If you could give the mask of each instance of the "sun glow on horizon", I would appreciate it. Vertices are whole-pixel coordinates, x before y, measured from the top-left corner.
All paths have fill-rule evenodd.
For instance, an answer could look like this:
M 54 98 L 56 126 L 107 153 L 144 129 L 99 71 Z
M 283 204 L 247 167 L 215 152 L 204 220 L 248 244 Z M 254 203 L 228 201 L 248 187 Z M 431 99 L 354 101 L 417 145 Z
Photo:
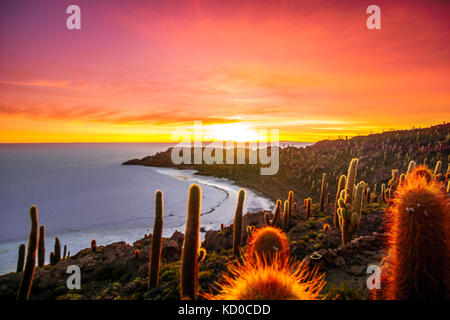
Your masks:
M 258 133 L 251 125 L 244 123 L 227 123 L 225 124 L 218 124 L 206 126 L 203 140 L 224 141 L 246 142 L 261 141 L 265 141 L 267 138 L 263 135 Z

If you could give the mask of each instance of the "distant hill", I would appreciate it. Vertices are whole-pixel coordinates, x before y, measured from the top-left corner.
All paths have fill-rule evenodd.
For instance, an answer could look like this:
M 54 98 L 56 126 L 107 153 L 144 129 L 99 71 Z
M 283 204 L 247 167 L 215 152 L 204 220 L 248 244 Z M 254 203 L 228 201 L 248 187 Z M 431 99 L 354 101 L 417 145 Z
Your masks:
M 241 164 L 237 165 L 205 165 L 174 165 L 169 157 L 171 149 L 140 159 L 127 160 L 124 165 L 136 165 L 170 167 L 198 170 L 198 174 L 224 177 L 235 181 L 242 186 L 249 187 L 264 194 L 273 200 L 286 198 L 289 190 L 294 190 L 296 201 L 303 203 L 303 198 L 310 197 L 315 201 L 319 199 L 322 174 L 327 173 L 328 192 L 334 194 L 340 174 L 346 174 L 350 160 L 355 157 L 359 158 L 359 162 L 357 180 L 364 180 L 373 189 L 376 183 L 379 189 L 381 183 L 386 183 L 391 177 L 391 169 L 397 169 L 401 172 L 405 172 L 410 161 L 414 160 L 417 164 L 424 164 L 434 168 L 438 160 L 442 161 L 442 171 L 444 175 L 449 165 L 450 141 L 450 124 L 443 124 L 421 129 L 399 130 L 363 136 L 358 136 L 348 139 L 324 140 L 303 148 L 299 147 L 288 147 L 280 149 L 280 165 L 278 173 L 272 176 L 260 176 L 260 165 Z

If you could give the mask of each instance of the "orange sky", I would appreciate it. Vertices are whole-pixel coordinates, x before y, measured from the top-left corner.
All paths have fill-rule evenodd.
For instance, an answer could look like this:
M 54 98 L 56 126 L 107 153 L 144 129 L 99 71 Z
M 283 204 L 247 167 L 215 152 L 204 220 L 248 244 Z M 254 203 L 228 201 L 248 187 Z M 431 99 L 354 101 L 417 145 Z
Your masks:
M 143 1 L 90 0 L 64 1 L 7 1 L 0 3 L 0 142 L 59 142 L 170 141 L 172 132 L 200 120 L 206 125 L 240 122 L 251 128 L 278 128 L 282 140 L 315 141 L 339 135 L 366 134 L 392 128 L 424 127 L 450 120 L 450 24 L 448 16 L 450 5 L 448 1 Z M 67 6 L 73 3 L 79 4 L 82 14 L 82 29 L 69 31 L 65 23 Z M 366 29 L 366 7 L 372 3 L 381 7 L 382 30 Z

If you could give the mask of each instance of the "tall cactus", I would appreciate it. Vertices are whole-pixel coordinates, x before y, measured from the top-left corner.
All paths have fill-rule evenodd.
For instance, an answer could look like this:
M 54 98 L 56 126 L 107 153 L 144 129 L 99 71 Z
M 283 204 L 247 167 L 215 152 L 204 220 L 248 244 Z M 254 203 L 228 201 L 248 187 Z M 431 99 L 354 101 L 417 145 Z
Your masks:
M 38 238 L 38 210 L 36 206 L 31 206 L 30 210 L 31 226 L 28 242 L 27 254 L 26 261 L 21 283 L 18 291 L 17 300 L 29 300 L 31 289 L 32 283 L 34 276 L 36 265 L 36 261 Z
M 245 191 L 244 189 L 240 189 L 239 191 L 237 204 L 234 218 L 233 227 L 233 253 L 236 257 L 240 256 L 240 249 L 242 240 L 242 236 L 243 212 L 243 208 L 245 197 Z
M 338 201 L 340 197 L 341 192 L 345 189 L 346 183 L 346 177 L 345 175 L 341 175 L 339 179 L 338 185 L 337 188 L 336 197 L 334 207 L 333 217 L 334 227 L 337 229 L 339 227 L 338 220 L 338 216 L 337 212 L 338 206 Z
M 67 250 L 67 246 L 65 243 L 63 251 L 63 256 L 62 256 L 64 260 L 66 258 Z
M 350 163 L 348 170 L 347 178 L 346 180 L 345 193 L 346 195 L 344 200 L 346 204 L 352 202 L 353 198 L 354 191 L 354 187 L 356 182 L 357 168 L 359 160 L 358 158 L 353 158 Z
M 282 203 L 281 200 L 278 199 L 276 203 L 276 208 L 270 225 L 273 226 L 275 226 L 281 214 L 282 207 Z
M 19 247 L 18 256 L 17 267 L 16 272 L 21 272 L 23 271 L 25 255 L 25 244 L 21 244 Z
M 360 182 L 357 186 L 355 195 L 354 199 L 352 203 L 348 203 L 344 198 L 340 198 L 338 202 L 339 208 L 338 207 L 339 225 L 341 230 L 342 236 L 342 243 L 343 245 L 351 241 L 353 235 L 358 227 L 361 215 L 364 188 L 365 186 L 364 182 Z M 345 196 L 347 200 L 351 197 Z
M 383 299 L 394 300 L 441 300 L 448 299 L 449 286 L 448 275 L 450 262 L 449 247 L 450 203 L 448 197 L 442 190 L 443 186 L 441 182 L 429 179 L 423 173 L 423 167 L 413 171 L 399 188 L 391 206 L 387 228 L 388 242 L 388 257 L 382 271 L 382 278 L 381 291 Z
M 284 202 L 284 208 L 282 218 L 282 230 L 286 232 L 288 231 L 289 227 L 289 202 L 288 200 Z
M 189 189 L 189 194 L 188 199 L 186 228 L 183 246 L 180 276 L 180 294 L 182 299 L 196 299 L 198 288 L 198 256 L 200 240 L 199 234 L 200 230 L 201 200 L 201 189 L 197 184 L 193 184 Z
M 160 267 L 161 247 L 163 224 L 163 195 L 162 191 L 158 190 L 155 194 L 155 217 L 153 229 L 153 233 L 151 247 L 150 255 L 149 276 L 148 287 L 150 289 L 159 285 L 159 271 Z
M 319 208 L 320 212 L 324 212 L 325 198 L 327 191 L 327 177 L 326 173 L 323 173 L 322 176 L 321 190 L 320 197 L 320 203 Z
M 45 226 L 43 225 L 41 225 L 39 229 L 39 235 L 38 254 L 38 266 L 41 267 L 45 265 Z
M 312 200 L 311 198 L 307 198 L 306 200 L 305 198 L 305 205 L 306 217 L 308 220 L 311 216 L 312 206 Z
M 440 174 L 442 165 L 442 161 L 438 160 L 440 161 L 437 161 L 434 172 L 434 176 L 436 176 Z
M 57 237 L 55 237 L 54 251 L 55 255 L 55 264 L 59 262 L 61 259 L 61 248 L 60 239 Z
M 289 191 L 288 196 L 289 207 L 287 221 L 287 226 L 289 229 L 290 224 L 290 220 L 292 215 L 293 203 L 294 193 L 291 189 L 291 191 Z

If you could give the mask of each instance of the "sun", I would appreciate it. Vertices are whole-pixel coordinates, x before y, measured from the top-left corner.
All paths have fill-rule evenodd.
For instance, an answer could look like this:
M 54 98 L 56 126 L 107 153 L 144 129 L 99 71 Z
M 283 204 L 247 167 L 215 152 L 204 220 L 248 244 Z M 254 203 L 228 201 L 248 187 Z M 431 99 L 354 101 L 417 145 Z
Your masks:
M 208 125 L 205 129 L 205 134 L 204 136 L 205 140 L 224 141 L 246 142 L 259 141 L 263 140 L 255 129 L 251 125 L 244 123 L 229 123 L 225 124 Z

